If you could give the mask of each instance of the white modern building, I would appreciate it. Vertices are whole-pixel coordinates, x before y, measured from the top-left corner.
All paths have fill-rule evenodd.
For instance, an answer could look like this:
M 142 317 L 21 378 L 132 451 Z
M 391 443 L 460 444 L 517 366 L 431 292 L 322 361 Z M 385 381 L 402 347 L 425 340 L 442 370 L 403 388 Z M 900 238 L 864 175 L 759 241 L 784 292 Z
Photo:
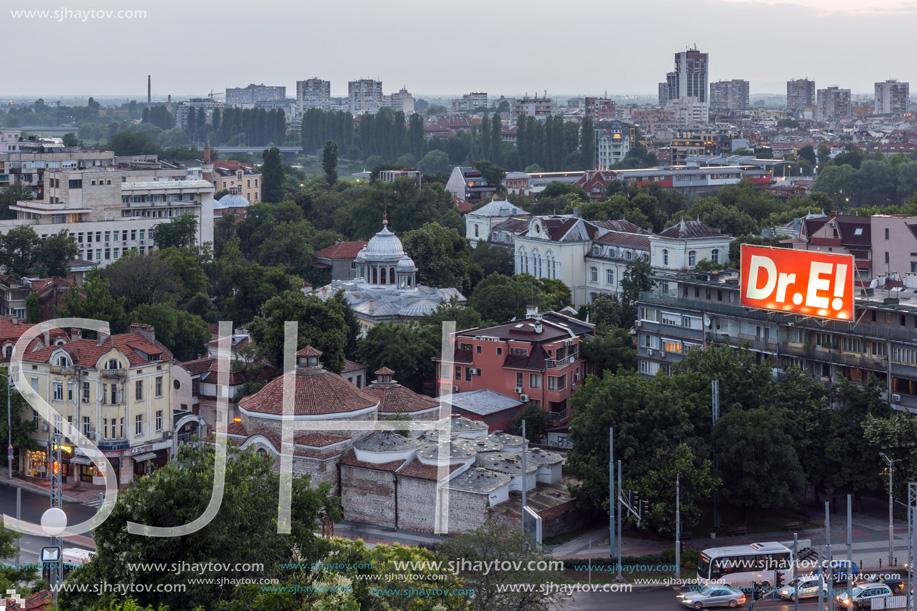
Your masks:
M 384 100 L 383 105 L 389 107 L 395 112 L 401 111 L 406 115 L 410 115 L 414 113 L 414 97 L 403 87 L 399 92 L 384 96 Z
M 197 244 L 213 243 L 213 184 L 204 180 L 180 180 L 124 182 L 122 172 L 100 168 L 81 170 L 58 170 L 46 172 L 44 178 L 44 195 L 42 199 L 20 201 L 10 208 L 17 213 L 17 219 L 0 221 L 0 232 L 6 233 L 15 226 L 29 225 L 42 239 L 66 229 L 77 241 L 80 251 L 78 258 L 105 265 L 133 249 L 145 254 L 154 247 L 154 233 L 157 225 L 183 215 L 195 215 L 197 222 Z
M 623 160 L 630 149 L 630 137 L 631 127 L 619 121 L 600 121 L 595 126 L 595 144 L 596 158 L 594 162 L 594 169 L 606 170 Z

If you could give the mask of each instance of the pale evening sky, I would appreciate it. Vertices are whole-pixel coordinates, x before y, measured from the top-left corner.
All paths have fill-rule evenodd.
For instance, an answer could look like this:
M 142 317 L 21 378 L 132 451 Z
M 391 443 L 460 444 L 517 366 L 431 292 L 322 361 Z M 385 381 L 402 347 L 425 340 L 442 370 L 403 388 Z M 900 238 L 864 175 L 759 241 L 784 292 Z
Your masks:
M 221 0 L 217 2 L 194 0 L 4 0 L 0 18 L 8 59 L 0 88 L 0 97 L 34 95 L 129 95 L 145 100 L 147 74 L 152 74 L 154 95 L 195 96 L 253 83 L 286 85 L 289 98 L 295 96 L 295 81 L 315 76 L 332 81 L 332 95 L 346 96 L 348 80 L 379 76 L 387 93 L 405 86 L 416 95 L 447 95 L 475 91 L 511 95 L 546 91 L 550 94 L 655 94 L 657 84 L 674 65 L 674 53 L 693 45 L 710 54 L 710 81 L 735 78 L 750 80 L 752 94 L 785 93 L 786 79 L 809 77 L 820 87 L 835 85 L 871 94 L 874 82 L 892 78 L 917 82 L 910 46 L 917 19 L 916 0 L 757 0 L 641 0 L 634 2 L 599 0 L 545 0 L 385 1 Z M 10 11 L 39 10 L 146 10 L 146 19 L 14 19 Z

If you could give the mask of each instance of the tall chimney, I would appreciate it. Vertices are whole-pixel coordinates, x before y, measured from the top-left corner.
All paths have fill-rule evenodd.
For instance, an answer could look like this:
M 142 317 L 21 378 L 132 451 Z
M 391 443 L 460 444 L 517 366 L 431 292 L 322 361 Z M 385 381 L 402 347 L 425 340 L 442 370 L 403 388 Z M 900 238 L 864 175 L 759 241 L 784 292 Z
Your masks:
M 152 105 L 151 104 L 151 75 L 148 75 L 148 106 Z
M 71 341 L 75 341 L 83 339 L 82 338 L 82 334 L 81 329 L 77 328 L 72 328 L 71 331 Z

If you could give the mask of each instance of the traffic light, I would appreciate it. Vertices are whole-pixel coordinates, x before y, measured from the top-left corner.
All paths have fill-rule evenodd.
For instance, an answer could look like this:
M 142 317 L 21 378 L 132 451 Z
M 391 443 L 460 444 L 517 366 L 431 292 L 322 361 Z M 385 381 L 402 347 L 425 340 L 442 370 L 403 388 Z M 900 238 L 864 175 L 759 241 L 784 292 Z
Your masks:
M 776 587 L 779 588 L 783 586 L 784 584 L 785 578 L 783 574 L 779 571 L 777 571 L 776 574 Z
M 639 491 L 629 491 L 629 505 L 633 508 L 639 510 L 640 499 L 639 498 Z
M 649 511 L 650 505 L 648 501 L 645 500 L 641 502 L 641 506 L 639 510 L 641 517 L 645 517 L 647 516 Z
M 686 542 L 684 541 L 680 541 L 680 553 L 684 554 L 686 550 Z

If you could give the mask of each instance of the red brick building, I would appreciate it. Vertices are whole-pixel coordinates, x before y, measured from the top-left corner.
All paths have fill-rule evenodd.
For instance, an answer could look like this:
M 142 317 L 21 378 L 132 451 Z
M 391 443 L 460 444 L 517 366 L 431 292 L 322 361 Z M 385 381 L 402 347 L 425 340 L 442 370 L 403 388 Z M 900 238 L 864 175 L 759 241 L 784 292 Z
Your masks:
M 580 355 L 579 344 L 584 337 L 594 336 L 594 325 L 555 312 L 539 313 L 530 305 L 527 318 L 484 329 L 470 329 L 456 333 L 452 392 L 459 392 L 486 389 L 542 407 L 552 415 L 554 421 L 563 424 L 572 416 L 568 401 L 587 373 L 586 366 Z

